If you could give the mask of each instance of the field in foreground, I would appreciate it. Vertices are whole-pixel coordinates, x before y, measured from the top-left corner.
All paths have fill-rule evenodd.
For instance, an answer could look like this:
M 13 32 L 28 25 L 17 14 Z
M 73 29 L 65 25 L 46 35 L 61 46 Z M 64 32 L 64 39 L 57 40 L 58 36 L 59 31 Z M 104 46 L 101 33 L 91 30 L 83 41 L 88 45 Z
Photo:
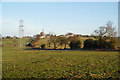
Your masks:
M 5 78 L 76 78 L 86 78 L 90 77 L 97 78 L 120 78 L 120 74 L 119 76 L 120 71 L 118 67 L 119 65 L 118 61 L 118 57 L 119 53 L 117 52 L 111 52 L 85 51 L 60 51 L 34 50 L 26 50 L 20 51 L 18 48 L 18 47 L 11 46 L 9 42 L 6 43 L 2 42 L 6 45 L 3 46 L 2 61 L 2 77 Z

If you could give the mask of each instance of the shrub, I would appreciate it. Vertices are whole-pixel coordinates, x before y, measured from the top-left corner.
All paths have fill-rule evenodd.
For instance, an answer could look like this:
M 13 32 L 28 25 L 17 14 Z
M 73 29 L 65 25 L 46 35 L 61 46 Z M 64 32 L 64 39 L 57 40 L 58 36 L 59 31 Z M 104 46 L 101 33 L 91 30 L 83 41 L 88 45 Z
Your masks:
M 99 49 L 99 44 L 98 40 L 95 40 L 93 44 L 93 48 L 95 49 Z
M 81 41 L 79 40 L 74 40 L 70 41 L 70 45 L 69 43 L 70 49 L 77 49 L 81 48 Z
M 82 48 L 87 49 L 92 49 L 94 45 L 94 40 L 92 39 L 88 39 L 84 41 L 84 47 Z
M 118 40 L 115 38 L 111 38 L 108 44 L 107 44 L 109 49 L 115 49 L 116 44 L 117 46 Z
M 102 38 L 97 40 L 89 39 L 85 40 L 84 45 L 84 49 L 107 49 L 109 44 L 110 47 L 110 42 L 108 42 L 107 43 L 106 38 Z
M 106 41 L 106 38 L 100 38 L 102 39 L 98 39 L 98 48 L 100 49 L 104 49 L 108 48 L 107 44 L 109 43 Z
M 41 47 L 43 49 L 45 49 L 45 44 L 42 44 Z

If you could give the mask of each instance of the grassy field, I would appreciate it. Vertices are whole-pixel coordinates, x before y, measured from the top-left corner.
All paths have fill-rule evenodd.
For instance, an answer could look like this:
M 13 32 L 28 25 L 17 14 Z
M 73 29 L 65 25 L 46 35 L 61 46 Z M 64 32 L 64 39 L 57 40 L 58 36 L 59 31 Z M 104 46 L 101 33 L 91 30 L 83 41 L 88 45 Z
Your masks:
M 78 50 L 72 51 L 66 51 L 40 50 L 31 50 L 27 49 L 22 51 L 17 47 L 19 46 L 12 46 L 13 43 L 12 40 L 8 39 L 4 39 L 3 41 L 2 58 L 2 77 L 5 78 L 91 78 L 89 77 L 96 78 L 120 78 L 120 74 L 119 76 L 120 71 L 118 67 L 119 65 L 118 61 L 118 57 L 119 53 L 117 52 L 109 52 L 91 51 L 76 51 Z
M 42 39 L 42 37 L 37 43 L 35 46 L 35 47 L 39 47 L 43 44 L 47 45 L 46 46 L 46 48 L 48 48 L 49 50 L 49 48 L 53 49 L 54 47 L 53 43 L 52 42 L 50 46 L 52 47 L 49 47 L 48 42 L 48 40 L 51 40 L 48 38 L 43 39 L 45 38 Z M 81 42 L 81 48 L 83 48 L 84 42 L 86 39 L 90 39 L 87 37 L 79 37 L 79 39 Z M 64 45 L 62 45 L 62 48 L 59 44 L 56 45 L 58 50 L 59 49 L 61 48 L 64 49 Z M 70 49 L 69 45 L 67 43 L 66 48 Z M 89 38 L 93 38 L 91 39 L 96 40 L 92 37 Z

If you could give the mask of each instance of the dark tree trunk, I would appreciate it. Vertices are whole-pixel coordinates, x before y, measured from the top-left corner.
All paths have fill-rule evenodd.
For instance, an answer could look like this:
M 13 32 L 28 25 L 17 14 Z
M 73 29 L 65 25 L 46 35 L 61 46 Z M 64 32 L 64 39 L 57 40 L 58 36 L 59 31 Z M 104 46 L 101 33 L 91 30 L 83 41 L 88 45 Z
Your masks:
M 54 43 L 54 49 L 56 49 L 56 43 Z
M 65 50 L 66 48 L 66 43 L 64 48 Z

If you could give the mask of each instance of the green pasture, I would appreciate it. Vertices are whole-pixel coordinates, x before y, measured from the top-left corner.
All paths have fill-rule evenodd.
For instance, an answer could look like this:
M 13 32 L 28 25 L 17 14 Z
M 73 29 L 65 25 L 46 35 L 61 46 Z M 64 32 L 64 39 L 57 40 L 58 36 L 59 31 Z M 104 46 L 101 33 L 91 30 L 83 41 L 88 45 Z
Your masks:
M 42 44 L 45 44 L 47 49 L 53 49 L 54 47 L 52 42 L 50 46 L 52 47 L 49 47 L 48 42 L 50 39 L 48 38 L 42 38 L 36 43 L 35 47 L 41 47 Z M 87 37 L 79 37 L 79 39 L 81 42 L 81 48 L 83 48 L 84 41 L 87 39 L 90 39 Z M 61 44 L 60 46 L 57 42 L 57 49 L 61 49 L 59 48 L 64 49 L 64 45 L 63 44 L 61 48 Z M 70 48 L 68 44 L 67 45 L 66 47 L 69 49 Z M 92 39 L 94 39 L 93 37 Z
M 5 78 L 120 78 L 120 74 L 119 76 L 120 71 L 118 66 L 119 66 L 118 58 L 119 54 L 118 52 L 111 52 L 93 51 L 76 51 L 78 50 L 64 51 L 46 50 L 33 50 L 29 48 L 24 49 L 26 50 L 21 51 L 18 46 L 13 46 L 12 47 L 13 43 L 12 39 L 3 39 L 2 44 L 3 42 L 2 55 L 2 77 Z M 25 42 L 29 41 L 29 39 L 25 39 Z M 20 41 L 18 40 L 16 41 L 18 41 L 17 43 Z

